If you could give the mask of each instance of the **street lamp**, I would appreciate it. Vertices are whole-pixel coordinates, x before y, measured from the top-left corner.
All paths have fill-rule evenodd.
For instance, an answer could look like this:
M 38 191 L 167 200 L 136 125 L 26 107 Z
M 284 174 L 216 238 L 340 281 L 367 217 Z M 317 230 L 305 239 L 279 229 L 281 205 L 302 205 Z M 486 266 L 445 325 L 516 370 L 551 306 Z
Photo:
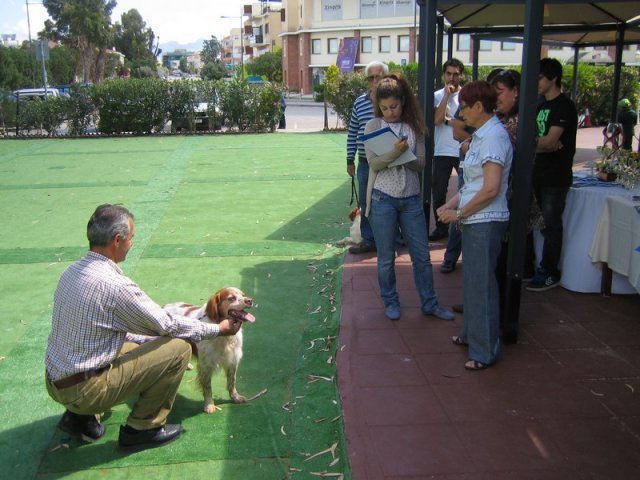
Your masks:
M 236 16 L 224 16 L 220 16 L 220 18 L 229 19 L 241 19 L 240 25 L 241 24 L 240 32 L 241 48 L 240 62 L 241 66 L 241 79 L 245 78 L 244 77 L 244 23 L 243 18 L 244 20 L 244 15 Z

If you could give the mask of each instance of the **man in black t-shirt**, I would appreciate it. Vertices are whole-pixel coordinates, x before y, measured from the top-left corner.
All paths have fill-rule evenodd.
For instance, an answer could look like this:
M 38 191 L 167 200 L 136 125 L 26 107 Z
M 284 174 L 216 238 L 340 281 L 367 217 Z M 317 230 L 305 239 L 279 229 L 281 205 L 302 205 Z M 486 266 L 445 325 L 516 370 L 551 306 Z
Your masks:
M 632 150 L 632 142 L 634 135 L 634 131 L 637 120 L 637 115 L 635 111 L 632 107 L 631 103 L 628 99 L 624 98 L 618 102 L 619 110 L 617 121 L 622 125 L 622 141 L 621 148 L 628 150 Z
M 572 183 L 572 166 L 576 147 L 577 113 L 574 102 L 561 91 L 562 65 L 555 59 L 546 58 L 541 60 L 538 84 L 538 92 L 545 100 L 539 105 L 536 119 L 538 131 L 536 155 L 533 171 L 533 189 L 544 220 L 544 227 L 541 232 L 544 239 L 542 258 L 539 267 L 527 289 L 533 291 L 544 291 L 559 285 L 561 274 L 559 267 L 563 236 L 562 216 L 568 191 Z

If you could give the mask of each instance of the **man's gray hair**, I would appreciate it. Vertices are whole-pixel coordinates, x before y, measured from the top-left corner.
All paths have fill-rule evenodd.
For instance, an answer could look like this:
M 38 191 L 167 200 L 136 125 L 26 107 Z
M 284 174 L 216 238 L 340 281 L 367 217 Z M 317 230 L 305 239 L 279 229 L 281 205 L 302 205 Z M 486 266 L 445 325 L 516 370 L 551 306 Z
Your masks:
M 130 211 L 121 205 L 104 204 L 97 207 L 90 219 L 87 226 L 87 236 L 90 247 L 97 246 L 106 246 L 119 233 L 123 238 L 130 234 L 129 219 L 133 220 L 134 216 Z
M 373 61 L 366 65 L 364 72 L 367 77 L 371 68 L 382 68 L 385 74 L 389 72 L 389 68 L 388 65 L 382 62 L 378 61 Z

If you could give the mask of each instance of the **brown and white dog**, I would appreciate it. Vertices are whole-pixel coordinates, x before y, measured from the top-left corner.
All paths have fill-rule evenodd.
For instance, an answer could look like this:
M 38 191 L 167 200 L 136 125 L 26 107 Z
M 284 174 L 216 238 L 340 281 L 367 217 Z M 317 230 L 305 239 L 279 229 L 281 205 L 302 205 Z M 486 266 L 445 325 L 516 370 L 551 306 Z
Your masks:
M 337 246 L 343 246 L 362 243 L 362 240 L 360 228 L 361 220 L 361 213 L 360 208 L 356 207 L 349 214 L 349 218 L 352 222 L 352 225 L 350 227 L 350 235 L 336 242 Z
M 235 335 L 215 337 L 203 340 L 193 345 L 194 354 L 198 356 L 198 381 L 204 395 L 204 412 L 209 413 L 214 413 L 216 409 L 212 394 L 211 380 L 213 375 L 218 368 L 223 368 L 226 373 L 228 392 L 233 403 L 246 403 L 245 397 L 239 394 L 236 389 L 236 373 L 243 354 L 243 336 L 241 328 Z M 204 322 L 218 323 L 225 319 L 254 322 L 256 318 L 245 310 L 253 306 L 253 299 L 246 296 L 239 288 L 228 287 L 220 290 L 210 297 L 206 305 L 197 306 L 181 303 L 166 304 L 163 308 L 170 313 L 197 319 Z

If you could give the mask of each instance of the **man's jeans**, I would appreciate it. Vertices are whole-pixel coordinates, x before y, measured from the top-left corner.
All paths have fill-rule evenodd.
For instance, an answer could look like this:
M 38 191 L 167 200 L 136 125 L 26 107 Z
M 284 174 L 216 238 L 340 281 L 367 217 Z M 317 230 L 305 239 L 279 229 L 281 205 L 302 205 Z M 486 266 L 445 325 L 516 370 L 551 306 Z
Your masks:
M 366 196 L 369 173 L 369 163 L 364 159 L 359 156 L 356 174 L 358 183 L 358 199 L 361 212 L 360 225 L 361 235 L 363 243 L 368 244 L 375 245 L 374 234 L 368 218 L 364 214 L 366 210 Z
M 559 268 L 563 239 L 563 224 L 562 217 L 569 187 L 539 187 L 534 189 L 537 201 L 541 211 L 544 223 L 544 227 L 541 231 L 544 241 L 542 256 L 540 266 L 546 275 L 551 275 L 559 279 L 561 275 Z
M 378 263 L 378 280 L 382 299 L 385 306 L 400 306 L 399 298 L 396 288 L 395 265 L 398 224 L 408 247 L 413 269 L 414 280 L 420 299 L 422 312 L 432 312 L 439 303 L 433 287 L 433 275 L 428 243 L 425 215 L 420 195 L 404 198 L 394 198 L 374 189 L 372 196 L 372 205 L 370 215 L 370 220 L 376 240 Z
M 478 361 L 484 364 L 492 364 L 497 360 L 501 350 L 499 327 L 500 321 L 498 281 L 495 274 L 497 259 L 501 249 L 502 239 L 508 227 L 508 222 L 484 222 L 462 225 L 462 241 L 464 254 L 463 285 L 464 307 L 464 322 L 460 336 L 461 340 L 469 344 L 469 359 Z
M 434 218 L 436 219 L 436 230 L 443 232 L 447 231 L 448 225 L 438 221 L 436 211 L 438 208 L 446 203 L 447 192 L 450 178 L 453 169 L 458 170 L 460 161 L 459 157 L 438 156 L 434 156 L 432 167 L 432 193 Z

